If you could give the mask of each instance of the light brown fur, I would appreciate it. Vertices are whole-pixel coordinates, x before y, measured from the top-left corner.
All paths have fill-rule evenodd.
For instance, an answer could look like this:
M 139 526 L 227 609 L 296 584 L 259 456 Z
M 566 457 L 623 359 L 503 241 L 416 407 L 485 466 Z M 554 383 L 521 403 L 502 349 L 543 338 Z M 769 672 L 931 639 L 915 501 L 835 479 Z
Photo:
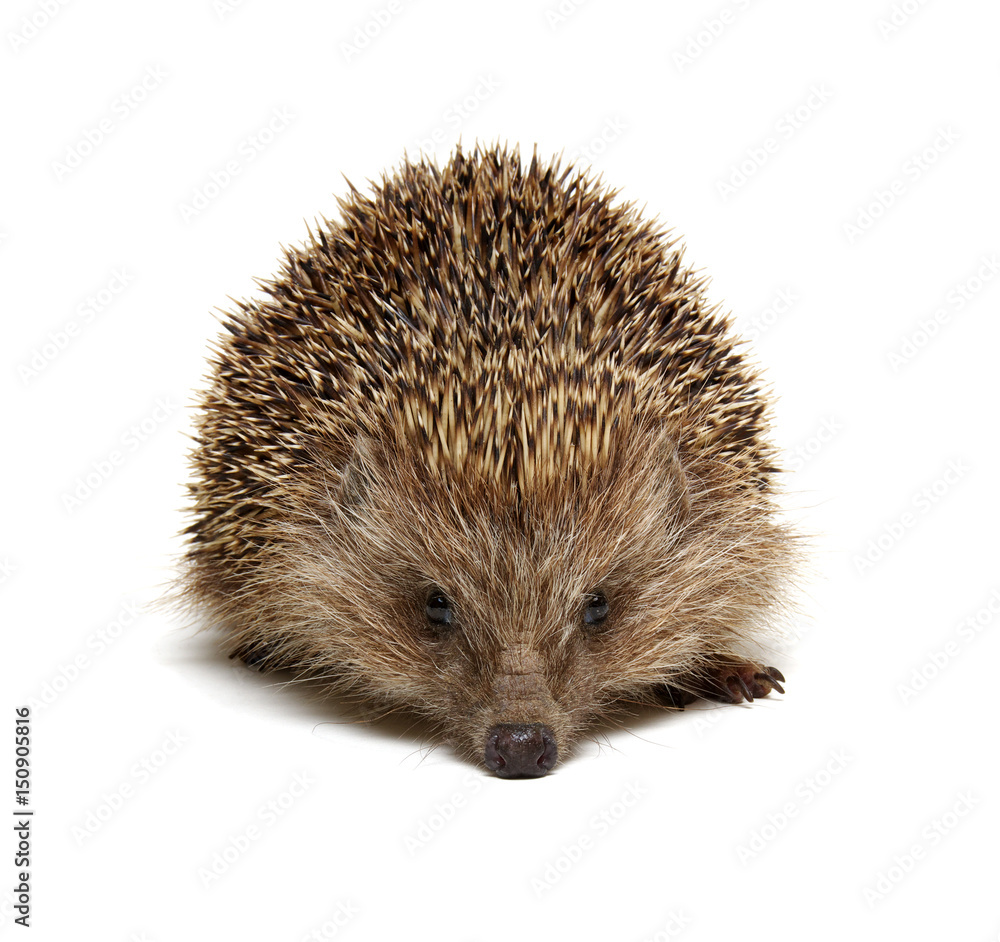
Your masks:
M 287 667 L 390 708 L 402 706 L 432 719 L 460 752 L 481 759 L 486 731 L 498 723 L 545 723 L 563 751 L 621 701 L 681 703 L 698 694 L 726 696 L 725 668 L 775 620 L 789 571 L 792 539 L 775 520 L 772 453 L 766 442 L 765 404 L 755 375 L 735 349 L 728 321 L 704 304 L 702 282 L 682 265 L 679 251 L 662 233 L 587 177 L 493 149 L 454 157 L 445 168 L 408 163 L 366 197 L 353 190 L 337 223 L 325 222 L 307 247 L 289 250 L 283 272 L 228 320 L 198 424 L 190 540 L 183 579 L 187 597 L 226 634 L 230 650 L 267 667 Z M 427 623 L 426 598 L 438 590 L 452 601 L 453 623 L 445 629 Z M 581 609 L 596 591 L 609 600 L 608 620 L 593 630 L 582 622 Z

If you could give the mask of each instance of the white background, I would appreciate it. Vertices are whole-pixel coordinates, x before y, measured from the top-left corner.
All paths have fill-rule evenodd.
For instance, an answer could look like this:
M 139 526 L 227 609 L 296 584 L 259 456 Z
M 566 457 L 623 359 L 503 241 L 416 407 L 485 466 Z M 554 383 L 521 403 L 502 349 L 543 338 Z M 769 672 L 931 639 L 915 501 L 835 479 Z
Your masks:
M 986 0 L 841 2 L 531 3 L 480 4 L 419 0 L 376 4 L 190 0 L 172 3 L 16 1 L 2 11 L 3 159 L 0 246 L 4 291 L 5 508 L 0 543 L 5 613 L 3 811 L 13 811 L 13 707 L 33 703 L 32 936 L 11 922 L 12 836 L 3 838 L 0 929 L 3 938 L 134 940 L 448 939 L 1000 939 L 997 724 L 1000 594 L 997 544 L 998 58 L 1000 11 Z M 711 297 L 732 311 L 779 397 L 774 432 L 791 468 L 789 505 L 815 546 L 802 615 L 779 663 L 789 680 L 785 698 L 641 719 L 631 732 L 609 731 L 542 781 L 495 780 L 401 725 L 370 728 L 217 656 L 210 632 L 195 635 L 169 614 L 149 609 L 179 552 L 191 394 L 201 384 L 216 308 L 248 294 L 317 215 L 334 216 L 346 176 L 360 186 L 423 145 L 443 159 L 460 136 L 578 158 L 685 237 L 690 263 L 712 275 Z

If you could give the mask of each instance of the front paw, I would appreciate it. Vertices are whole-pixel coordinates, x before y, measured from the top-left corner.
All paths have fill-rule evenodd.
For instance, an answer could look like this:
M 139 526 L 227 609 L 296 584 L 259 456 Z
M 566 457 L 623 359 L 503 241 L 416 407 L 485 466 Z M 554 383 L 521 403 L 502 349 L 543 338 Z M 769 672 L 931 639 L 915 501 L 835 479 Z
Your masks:
M 712 665 L 700 679 L 698 691 L 702 697 L 720 702 L 736 704 L 746 701 L 750 702 L 768 695 L 773 690 L 784 693 L 782 683 L 786 680 L 778 668 L 763 666 L 755 663 L 733 659 L 727 660 Z

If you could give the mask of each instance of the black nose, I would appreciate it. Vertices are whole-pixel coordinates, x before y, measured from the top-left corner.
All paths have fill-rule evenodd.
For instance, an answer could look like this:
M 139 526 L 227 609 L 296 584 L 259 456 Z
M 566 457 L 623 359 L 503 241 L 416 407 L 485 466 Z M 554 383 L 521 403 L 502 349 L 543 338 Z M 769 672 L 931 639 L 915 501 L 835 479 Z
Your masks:
M 535 777 L 544 775 L 553 768 L 557 760 L 557 747 L 554 735 L 548 727 L 542 724 L 500 724 L 491 728 L 487 736 L 485 748 L 485 763 L 487 768 L 501 777 Z

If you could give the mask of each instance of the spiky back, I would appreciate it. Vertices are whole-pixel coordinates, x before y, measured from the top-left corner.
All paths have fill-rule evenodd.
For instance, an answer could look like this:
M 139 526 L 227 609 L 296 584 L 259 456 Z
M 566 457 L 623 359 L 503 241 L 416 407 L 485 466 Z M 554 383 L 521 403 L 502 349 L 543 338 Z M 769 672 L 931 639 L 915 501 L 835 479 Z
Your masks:
M 427 162 L 407 163 L 365 196 L 352 188 L 339 222 L 325 222 L 308 246 L 288 251 L 281 274 L 264 284 L 265 300 L 245 302 L 224 324 L 230 334 L 217 353 L 214 386 L 205 396 L 196 459 L 194 540 L 241 555 L 253 543 L 245 525 L 281 502 L 283 488 L 320 441 L 347 458 L 358 434 L 403 437 L 432 473 L 489 478 L 519 494 L 572 469 L 585 470 L 605 462 L 613 429 L 623 417 L 672 422 L 685 452 L 711 456 L 743 470 L 759 486 L 768 480 L 771 456 L 761 439 L 764 412 L 755 377 L 735 351 L 728 322 L 704 302 L 702 281 L 683 266 L 678 248 L 666 235 L 586 175 L 533 159 L 524 169 L 517 151 L 477 150 L 467 157 L 459 150 L 443 170 Z

